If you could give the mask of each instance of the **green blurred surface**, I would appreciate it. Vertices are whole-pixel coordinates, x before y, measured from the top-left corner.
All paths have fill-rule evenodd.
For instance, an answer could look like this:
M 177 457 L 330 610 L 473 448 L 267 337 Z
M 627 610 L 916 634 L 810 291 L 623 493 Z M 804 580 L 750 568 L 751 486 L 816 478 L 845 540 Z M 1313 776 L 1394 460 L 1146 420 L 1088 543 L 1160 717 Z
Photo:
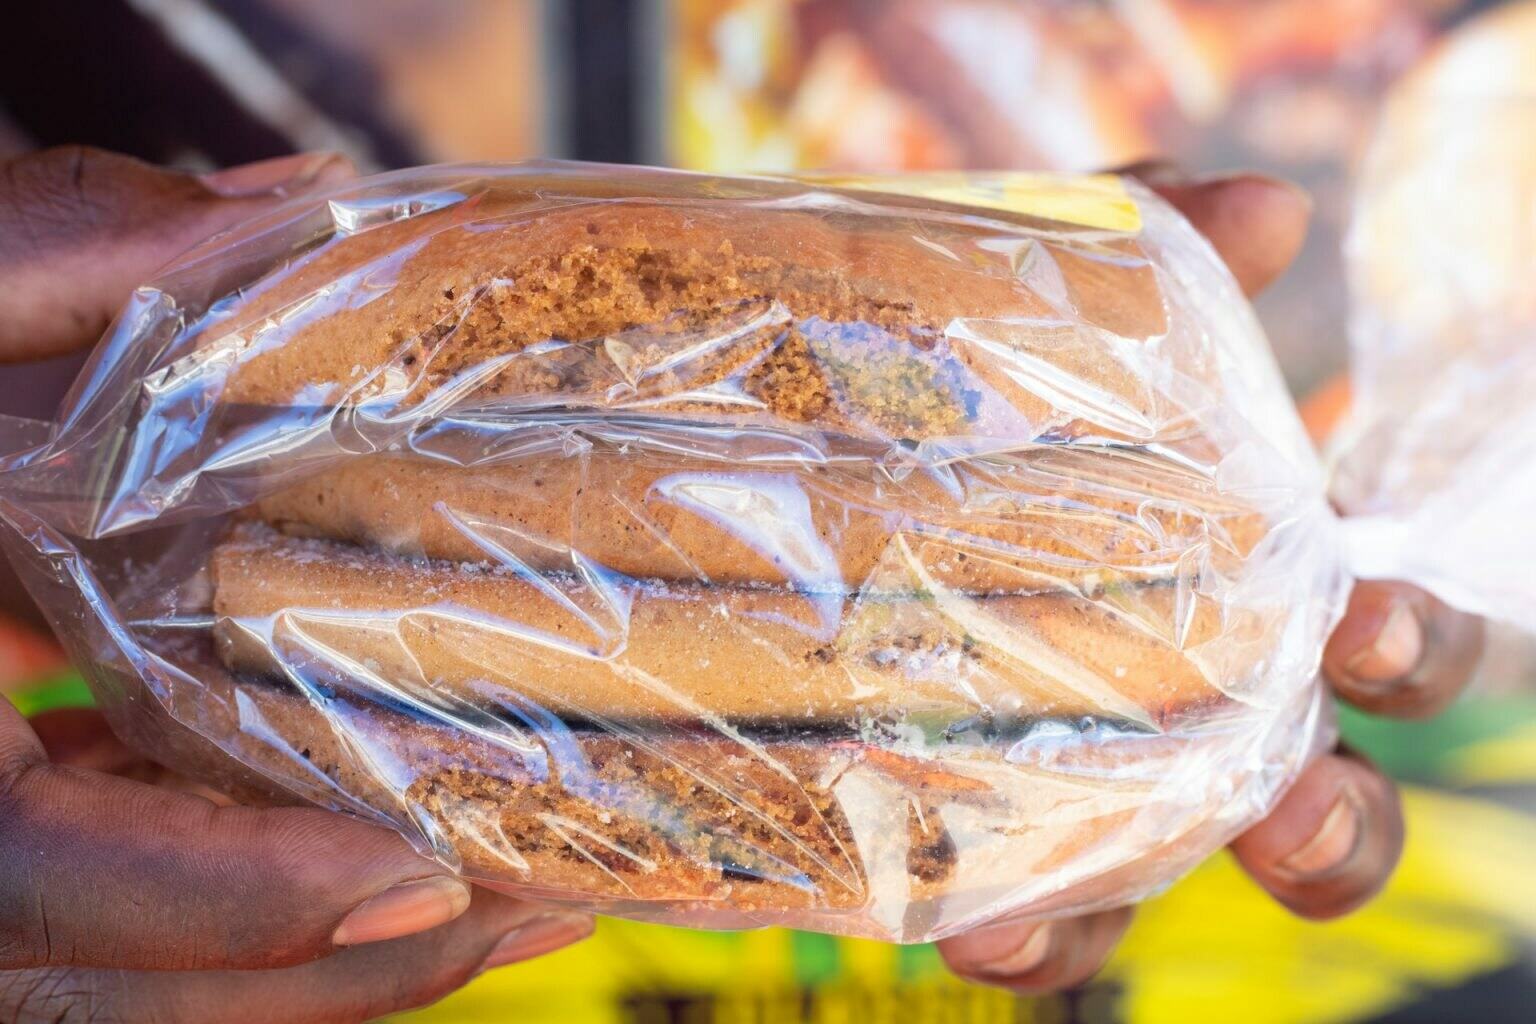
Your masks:
M 1376 762 L 1386 773 L 1402 781 L 1447 782 L 1454 763 L 1469 748 L 1513 735 L 1536 724 L 1536 695 L 1520 694 L 1496 697 L 1467 697 L 1434 718 L 1422 721 L 1405 721 L 1369 715 L 1346 705 L 1339 705 L 1339 722 L 1343 740 Z
M 13 704 L 26 716 L 66 707 L 93 707 L 94 701 L 88 686 L 78 672 L 67 670 L 24 685 L 7 695 Z

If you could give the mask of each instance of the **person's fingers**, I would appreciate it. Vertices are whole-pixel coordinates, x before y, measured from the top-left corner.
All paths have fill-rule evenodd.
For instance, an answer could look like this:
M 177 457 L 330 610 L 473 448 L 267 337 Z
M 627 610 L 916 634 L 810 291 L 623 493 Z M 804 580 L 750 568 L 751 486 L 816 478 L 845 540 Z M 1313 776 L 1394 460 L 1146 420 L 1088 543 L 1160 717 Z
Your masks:
M 221 806 L 235 804 L 234 800 L 208 785 L 180 775 L 141 756 L 121 742 L 112 731 L 99 711 L 86 708 L 68 708 L 45 712 L 29 719 L 29 723 L 41 742 L 51 763 L 101 772 L 199 796 Z
M 1257 882 L 1287 908 L 1306 918 L 1324 919 L 1342 915 L 1364 904 L 1384 886 L 1402 853 L 1405 827 L 1395 786 L 1370 764 L 1351 754 L 1337 753 L 1322 757 L 1310 765 L 1268 817 L 1234 841 L 1231 848 L 1240 864 Z
M 357 169 L 346 156 L 336 152 L 293 154 L 221 169 L 199 175 L 197 179 L 210 191 L 225 199 L 254 199 L 267 201 L 290 198 L 316 187 L 354 177 Z
M 1182 180 L 1167 164 L 1147 163 L 1124 168 L 1120 172 L 1140 179 L 1171 203 L 1212 243 L 1247 295 L 1253 296 L 1273 282 L 1294 261 L 1305 240 L 1312 207 L 1305 190 L 1282 180 L 1258 174 L 1241 174 Z
M 1344 616 L 1326 644 L 1323 661 L 1324 674 L 1340 696 L 1366 711 L 1403 718 L 1424 718 L 1438 713 L 1456 699 L 1473 675 L 1483 650 L 1484 628 L 1481 618 L 1455 610 L 1414 585 L 1394 582 L 1362 581 L 1356 585 Z
M 1086 981 L 1101 968 L 1131 922 L 1132 912 L 1128 907 L 1079 917 L 1041 922 L 1023 922 L 997 925 L 940 941 L 937 947 L 950 969 L 962 978 L 1031 995 L 1070 988 Z
M 62 708 L 35 715 L 27 721 L 44 749 L 47 759 L 53 763 L 112 774 L 122 774 L 135 769 L 144 760 L 118 740 L 99 711 L 88 708 Z
M 339 154 L 303 154 L 199 177 L 158 168 L 124 156 L 82 147 L 61 147 L 0 161 L 0 362 L 47 358 L 94 342 L 133 290 L 173 257 L 206 238 L 275 204 L 288 196 L 356 173 L 349 162 Z
M 8 1021 L 90 1020 L 95 1024 L 126 1024 L 152 1020 L 164 1024 L 298 1024 L 369 1020 L 434 1002 L 485 970 L 549 952 L 584 938 L 593 929 L 590 916 L 521 902 L 479 890 L 469 911 L 451 924 L 412 937 L 350 949 L 305 965 L 265 971 L 145 972 L 71 968 L 44 968 L 0 974 L 0 1019 Z
M 43 745 L 13 707 L 0 700 L 0 970 L 63 964 L 168 970 L 274 967 L 300 963 L 350 945 L 382 941 L 436 927 L 458 916 L 469 903 L 469 887 L 442 867 L 417 855 L 397 833 L 341 815 L 310 808 L 218 807 L 203 798 L 45 761 Z

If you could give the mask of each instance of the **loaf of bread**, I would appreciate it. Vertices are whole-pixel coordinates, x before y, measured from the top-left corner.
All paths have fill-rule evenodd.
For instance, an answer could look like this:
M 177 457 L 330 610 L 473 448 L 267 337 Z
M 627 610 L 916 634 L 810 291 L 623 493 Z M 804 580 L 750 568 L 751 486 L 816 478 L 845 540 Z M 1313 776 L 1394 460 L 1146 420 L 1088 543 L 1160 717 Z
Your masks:
M 260 526 L 247 526 L 213 552 L 215 630 L 226 665 L 273 675 L 310 660 L 365 667 L 380 688 L 483 701 L 501 689 L 579 720 L 688 721 L 707 714 L 728 720 L 839 723 L 921 712 L 957 721 L 981 714 L 1005 719 L 1097 716 L 1155 726 L 1176 712 L 1222 696 L 1188 653 L 1215 635 L 1220 616 L 1209 606 L 1196 608 L 1187 632 L 1162 635 L 1134 627 L 1135 613 L 1172 623 L 1173 587 L 1145 588 L 1123 610 L 1061 591 L 945 600 L 929 595 L 860 595 L 801 593 L 778 587 L 732 587 L 526 574 L 484 562 L 413 561 L 332 542 L 283 538 Z
M 423 828 L 432 847 L 477 880 L 520 893 L 652 916 L 663 906 L 684 922 L 734 927 L 771 922 L 880 937 L 915 939 L 990 901 L 1026 900 L 1043 911 L 1122 900 L 1144 888 L 1147 874 L 1185 868 L 1228 837 L 1232 790 L 1255 782 L 1234 759 L 1235 747 L 1264 741 L 1264 736 L 1233 727 L 1156 736 L 1093 729 L 1080 747 L 1053 760 L 1005 761 L 994 744 L 959 742 L 910 753 L 816 729 L 721 730 L 704 724 L 569 726 L 511 715 L 481 722 L 451 705 L 385 701 L 342 683 L 296 690 L 246 676 L 228 687 L 210 684 L 224 707 L 238 708 L 243 727 L 226 731 L 219 741 L 250 767 L 313 799 Z M 1157 824 L 1129 847 L 1124 835 Z
M 1220 493 L 1207 478 L 1181 467 L 1126 453 L 1048 447 L 1027 453 L 915 469 L 898 477 L 866 461 L 789 467 L 772 462 L 756 467 L 669 453 L 615 452 L 611 448 L 462 466 L 439 460 L 393 456 L 359 457 L 260 500 L 252 512 L 285 533 L 375 545 L 393 553 L 472 562 L 508 557 L 538 571 L 575 573 L 586 560 L 638 578 L 725 584 L 778 584 L 802 590 L 882 591 L 923 589 L 927 579 L 970 594 L 1014 593 L 1073 588 L 1092 598 L 1111 584 L 1162 583 L 1206 569 L 1234 572 L 1266 530 L 1253 508 Z
M 997 227 L 733 204 L 583 203 L 519 214 L 527 194 L 492 192 L 469 213 L 456 206 L 332 242 L 304 266 L 262 285 L 220 325 L 219 342 L 237 342 L 242 358 L 220 396 L 227 403 L 415 406 L 426 401 L 496 400 L 504 408 L 593 410 L 702 417 L 734 424 L 798 425 L 891 441 L 988 438 L 997 441 L 1085 435 L 1171 441 L 1191 434 L 1185 411 L 1136 373 L 1133 346 L 1150 344 L 1168 328 L 1153 270 L 1129 239 L 1106 240 L 1095 253 L 1021 237 L 1010 252 L 989 252 Z M 1036 288 L 1018 271 L 1033 247 L 1051 271 Z

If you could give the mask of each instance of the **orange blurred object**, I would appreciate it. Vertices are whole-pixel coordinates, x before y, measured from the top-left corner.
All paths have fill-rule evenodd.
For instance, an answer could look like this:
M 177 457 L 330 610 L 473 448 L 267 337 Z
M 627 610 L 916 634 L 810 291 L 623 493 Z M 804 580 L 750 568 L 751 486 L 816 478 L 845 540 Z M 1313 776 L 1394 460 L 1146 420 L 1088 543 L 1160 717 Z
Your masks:
M 360 57 L 379 70 L 381 108 L 412 135 L 430 161 L 524 160 L 539 153 L 544 80 L 540 51 L 537 0 L 457 0 L 453 5 L 421 0 L 268 0 L 271 6 L 337 48 Z
M 1341 374 L 1332 378 L 1314 390 L 1301 402 L 1299 410 L 1303 424 L 1314 443 L 1320 445 L 1337 426 L 1348 409 L 1351 393 L 1347 375 Z
M 63 653 L 53 638 L 32 627 L 5 616 L 0 616 L 0 692 L 8 692 L 46 675 L 63 670 L 67 665 Z

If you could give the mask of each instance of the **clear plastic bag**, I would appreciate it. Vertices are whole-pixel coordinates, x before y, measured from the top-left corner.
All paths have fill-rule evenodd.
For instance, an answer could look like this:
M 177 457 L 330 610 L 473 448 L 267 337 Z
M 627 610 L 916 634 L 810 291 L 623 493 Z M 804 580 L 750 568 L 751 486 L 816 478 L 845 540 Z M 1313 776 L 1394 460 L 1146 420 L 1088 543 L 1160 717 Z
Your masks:
M 1122 904 L 1156 891 L 1261 816 L 1331 730 L 1315 669 L 1349 582 L 1322 476 L 1248 305 L 1208 244 L 1162 201 L 1132 181 L 1008 176 L 874 180 L 729 179 L 637 169 L 547 164 L 423 169 L 378 176 L 289 206 L 205 244 L 134 295 L 49 428 L 14 423 L 0 490 L 13 556 L 123 737 L 170 764 L 249 797 L 300 798 L 395 826 L 422 850 L 484 883 L 615 914 L 710 927 L 780 924 L 902 941 L 928 940 L 1004 914 L 1062 915 Z
M 1480 79 L 1420 74 L 1394 92 L 1362 170 L 1356 214 L 1349 243 L 1355 321 L 1351 324 L 1354 400 L 1333 451 L 1333 493 L 1345 519 L 1349 565 L 1357 575 L 1410 579 L 1458 607 L 1536 633 L 1536 530 L 1530 529 L 1536 506 L 1536 234 L 1536 96 L 1463 95 Z

